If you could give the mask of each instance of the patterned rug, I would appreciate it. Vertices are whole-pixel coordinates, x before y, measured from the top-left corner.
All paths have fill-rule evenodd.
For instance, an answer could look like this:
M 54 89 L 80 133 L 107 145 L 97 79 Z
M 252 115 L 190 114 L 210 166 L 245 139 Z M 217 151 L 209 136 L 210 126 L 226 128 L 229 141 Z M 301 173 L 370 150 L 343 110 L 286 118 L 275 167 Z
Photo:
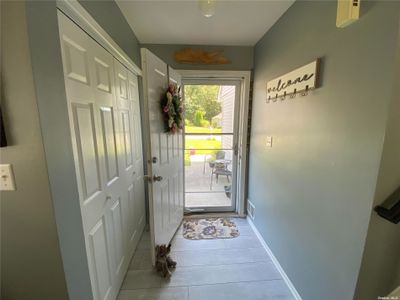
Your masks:
M 221 239 L 234 238 L 239 236 L 239 232 L 237 228 L 235 223 L 230 219 L 224 218 L 208 218 L 206 219 L 191 219 L 183 221 L 183 237 L 187 239 L 195 240 L 206 239 Z

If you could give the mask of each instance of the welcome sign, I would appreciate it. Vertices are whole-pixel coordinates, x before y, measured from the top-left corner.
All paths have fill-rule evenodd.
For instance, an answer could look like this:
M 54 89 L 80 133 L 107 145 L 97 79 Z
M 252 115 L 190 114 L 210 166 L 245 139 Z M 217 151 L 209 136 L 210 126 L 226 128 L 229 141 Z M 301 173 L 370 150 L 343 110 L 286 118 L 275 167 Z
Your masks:
M 307 91 L 318 87 L 319 75 L 319 68 L 320 60 L 319 58 L 314 61 L 297 69 L 277 78 L 272 80 L 267 83 L 267 103 L 271 100 L 275 100 L 279 97 L 283 97 L 301 92 Z

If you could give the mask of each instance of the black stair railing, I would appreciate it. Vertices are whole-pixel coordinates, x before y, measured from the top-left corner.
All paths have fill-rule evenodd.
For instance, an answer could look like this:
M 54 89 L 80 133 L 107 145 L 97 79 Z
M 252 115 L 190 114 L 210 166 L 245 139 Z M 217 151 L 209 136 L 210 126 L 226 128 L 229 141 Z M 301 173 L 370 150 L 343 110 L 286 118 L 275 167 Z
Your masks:
M 398 224 L 400 220 L 400 186 L 380 205 L 376 206 L 374 210 L 378 213 L 378 215 L 387 220 L 393 223 Z

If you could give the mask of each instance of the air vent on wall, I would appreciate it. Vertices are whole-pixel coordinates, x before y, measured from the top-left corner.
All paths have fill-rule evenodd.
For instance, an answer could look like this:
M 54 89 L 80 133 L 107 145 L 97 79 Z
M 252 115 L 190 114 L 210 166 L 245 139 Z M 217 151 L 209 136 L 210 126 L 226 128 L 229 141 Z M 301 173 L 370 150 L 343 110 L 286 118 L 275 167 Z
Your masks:
M 253 220 L 255 219 L 255 207 L 253 203 L 248 199 L 247 202 L 247 212 L 249 217 Z

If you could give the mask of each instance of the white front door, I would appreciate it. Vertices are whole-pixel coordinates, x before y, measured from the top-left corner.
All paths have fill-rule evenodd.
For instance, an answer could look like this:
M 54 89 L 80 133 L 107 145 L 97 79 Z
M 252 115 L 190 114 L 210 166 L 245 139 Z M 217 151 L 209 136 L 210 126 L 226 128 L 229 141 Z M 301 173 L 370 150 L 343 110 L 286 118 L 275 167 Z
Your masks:
M 179 74 L 175 71 L 167 66 L 163 61 L 146 49 L 142 49 L 142 62 L 144 86 L 145 106 L 146 121 L 145 126 L 148 141 L 147 145 L 148 161 L 149 189 L 149 210 L 153 260 L 154 256 L 155 245 L 169 244 L 174 234 L 182 221 L 183 215 L 183 159 L 182 132 L 178 132 L 174 134 L 165 133 L 160 101 L 162 96 L 166 91 L 169 82 L 173 82 L 180 85 L 181 80 Z
M 144 227 L 143 167 L 140 163 L 142 154 L 141 147 L 140 125 L 137 121 L 138 110 L 137 78 L 124 67 L 109 53 L 63 14 L 59 12 L 58 15 L 63 65 L 76 173 L 78 182 L 81 213 L 94 300 L 112 300 L 116 298 L 135 246 Z M 122 73 L 126 81 L 121 82 L 120 77 Z

